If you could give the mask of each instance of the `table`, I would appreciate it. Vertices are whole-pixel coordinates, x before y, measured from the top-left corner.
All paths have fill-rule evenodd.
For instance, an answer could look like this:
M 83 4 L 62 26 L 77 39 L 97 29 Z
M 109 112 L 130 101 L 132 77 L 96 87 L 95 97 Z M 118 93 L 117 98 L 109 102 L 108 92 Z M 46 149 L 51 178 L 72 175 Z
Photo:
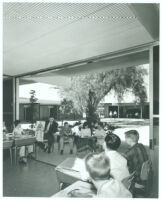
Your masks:
M 34 145 L 35 159 L 37 155 L 36 154 L 36 147 L 35 143 L 36 141 L 36 137 L 30 136 L 24 136 L 22 137 L 15 137 L 14 140 L 15 157 L 15 165 L 17 162 L 17 149 L 21 147 L 22 146 Z
M 74 183 L 63 190 L 60 191 L 52 196 L 52 197 L 56 198 L 54 197 L 96 197 L 96 190 L 92 184 L 86 182 L 80 181 L 78 181 Z M 75 189 L 76 191 L 81 193 L 83 195 L 79 196 L 75 196 L 73 192 L 71 191 L 74 191 Z
M 9 149 L 10 153 L 10 154 L 11 166 L 12 164 L 12 159 L 13 161 L 12 156 L 12 148 L 14 140 L 4 139 L 3 142 L 3 150 L 8 149 Z
M 72 169 L 73 165 L 75 161 L 75 158 L 68 158 L 59 165 L 55 168 L 56 172 L 57 179 L 59 184 L 59 188 L 62 183 L 68 184 L 71 184 L 79 180 L 81 180 L 81 176 L 80 172 Z

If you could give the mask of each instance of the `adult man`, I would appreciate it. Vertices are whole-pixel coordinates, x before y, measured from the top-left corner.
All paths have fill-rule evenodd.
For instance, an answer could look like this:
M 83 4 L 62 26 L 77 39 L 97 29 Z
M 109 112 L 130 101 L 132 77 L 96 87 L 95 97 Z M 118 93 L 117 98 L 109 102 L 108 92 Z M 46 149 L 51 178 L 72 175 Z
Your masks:
M 57 131 L 58 127 L 58 123 L 55 121 L 54 117 L 51 116 L 45 126 L 45 133 L 47 137 L 48 141 L 48 153 L 52 152 L 51 151 L 52 144 L 53 146 L 54 144 L 54 135 Z
M 117 150 L 119 147 L 121 143 L 121 141 L 119 137 L 117 135 L 110 133 L 105 138 L 105 142 L 103 144 L 103 148 L 105 151 L 106 156 L 109 158 L 111 165 L 111 174 L 115 179 L 120 181 L 129 176 L 130 175 L 127 166 L 127 161 L 121 154 L 117 152 Z
M 61 155 L 63 154 L 64 146 L 64 141 L 67 140 L 68 140 L 70 147 L 70 154 L 74 153 L 73 152 L 73 136 L 71 128 L 69 126 L 68 122 L 65 122 L 63 127 L 62 128 L 60 132 L 60 151 L 61 149 L 60 153 Z

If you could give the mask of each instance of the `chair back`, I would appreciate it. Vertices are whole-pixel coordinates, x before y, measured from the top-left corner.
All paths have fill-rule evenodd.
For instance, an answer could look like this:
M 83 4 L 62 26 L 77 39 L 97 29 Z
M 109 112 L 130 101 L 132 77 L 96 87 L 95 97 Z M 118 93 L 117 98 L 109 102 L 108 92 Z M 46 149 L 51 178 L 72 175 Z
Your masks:
M 141 171 L 140 178 L 142 181 L 147 181 L 149 179 L 149 175 L 151 170 L 151 162 L 152 161 L 149 160 L 145 161 L 142 165 Z
M 134 187 L 134 183 L 135 173 L 134 171 L 130 176 L 127 177 L 122 180 L 123 185 L 130 191 L 132 192 Z

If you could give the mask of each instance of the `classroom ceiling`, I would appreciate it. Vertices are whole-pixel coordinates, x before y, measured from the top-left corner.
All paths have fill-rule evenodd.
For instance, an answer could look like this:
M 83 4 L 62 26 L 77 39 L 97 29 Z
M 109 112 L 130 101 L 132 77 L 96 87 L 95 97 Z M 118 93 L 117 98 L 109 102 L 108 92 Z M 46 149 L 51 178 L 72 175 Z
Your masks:
M 88 69 L 92 70 L 101 67 L 112 68 L 116 66 L 111 61 L 113 60 L 80 65 L 75 69 L 62 69 L 62 66 L 71 63 L 88 59 L 98 56 L 115 52 L 150 43 L 159 40 L 159 13 L 158 4 L 123 4 L 101 3 L 27 3 L 9 3 L 5 2 L 3 8 L 3 72 L 5 75 L 16 76 L 32 72 L 36 72 L 40 70 L 53 69 L 57 68 L 57 74 L 62 75 L 79 73 Z M 139 57 L 127 58 L 122 59 L 129 61 L 131 66 L 137 64 L 135 61 Z M 146 62 L 147 57 L 144 52 L 145 57 L 143 57 L 141 64 Z M 132 59 L 135 62 L 130 62 Z

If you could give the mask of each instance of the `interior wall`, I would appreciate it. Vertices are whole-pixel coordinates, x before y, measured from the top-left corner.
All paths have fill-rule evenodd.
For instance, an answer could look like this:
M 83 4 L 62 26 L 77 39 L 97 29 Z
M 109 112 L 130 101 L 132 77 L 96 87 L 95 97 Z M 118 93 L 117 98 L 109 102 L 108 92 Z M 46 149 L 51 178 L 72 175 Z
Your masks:
M 14 118 L 14 107 L 13 103 L 14 101 L 13 88 L 14 90 L 13 83 L 13 79 L 11 78 L 9 79 L 7 79 L 3 80 L 3 121 L 5 121 L 7 129 L 9 130 L 7 131 L 12 131 L 12 129 Z

